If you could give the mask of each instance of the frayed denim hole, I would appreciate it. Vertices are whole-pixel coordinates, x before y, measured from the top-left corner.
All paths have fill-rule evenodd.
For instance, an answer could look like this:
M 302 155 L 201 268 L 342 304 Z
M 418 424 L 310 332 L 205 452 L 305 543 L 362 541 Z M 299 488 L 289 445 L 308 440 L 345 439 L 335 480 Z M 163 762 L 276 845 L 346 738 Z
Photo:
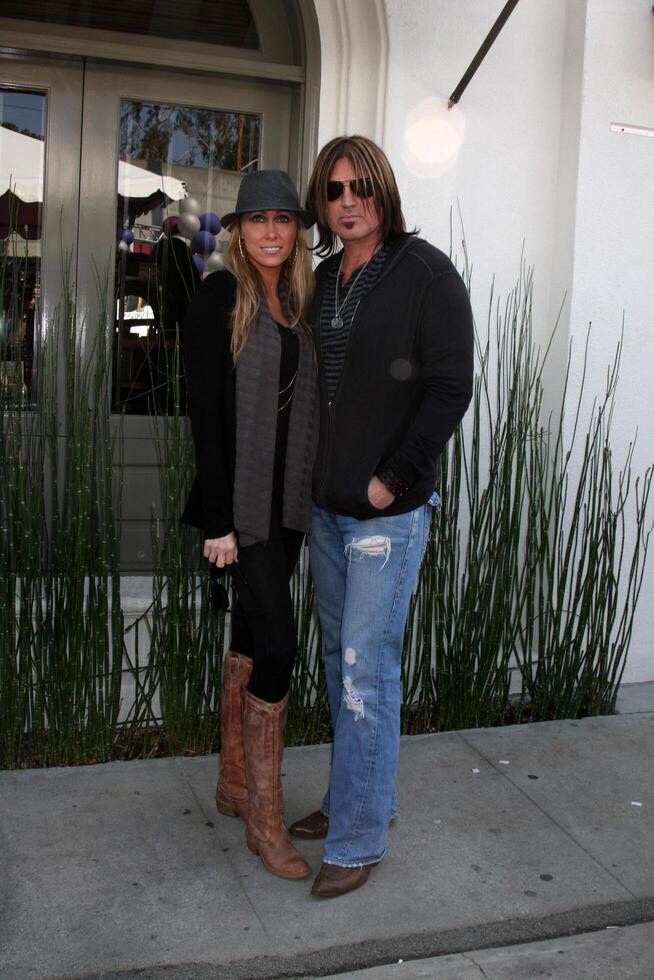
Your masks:
M 365 718 L 365 710 L 363 700 L 356 689 L 350 676 L 345 676 L 343 680 L 344 693 L 343 697 L 343 701 L 347 709 L 353 712 L 355 722 Z
M 389 538 L 381 535 L 373 535 L 368 537 L 358 538 L 353 538 L 351 542 L 345 547 L 344 553 L 350 563 L 353 559 L 362 560 L 369 558 L 379 557 L 383 558 L 383 562 L 379 570 L 380 571 L 384 568 L 388 561 L 391 553 L 391 543 Z

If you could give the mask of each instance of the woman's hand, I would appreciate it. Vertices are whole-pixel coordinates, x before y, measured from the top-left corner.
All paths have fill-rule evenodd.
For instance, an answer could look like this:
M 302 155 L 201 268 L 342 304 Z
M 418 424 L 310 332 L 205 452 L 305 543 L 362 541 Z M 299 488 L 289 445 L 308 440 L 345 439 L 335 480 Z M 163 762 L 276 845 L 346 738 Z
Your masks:
M 238 561 L 238 551 L 235 533 L 231 532 L 228 534 L 218 538 L 204 540 L 203 555 L 208 561 L 215 564 L 219 569 Z
M 395 496 L 384 484 L 377 476 L 373 476 L 368 487 L 368 500 L 373 507 L 380 510 L 388 507 L 395 501 Z

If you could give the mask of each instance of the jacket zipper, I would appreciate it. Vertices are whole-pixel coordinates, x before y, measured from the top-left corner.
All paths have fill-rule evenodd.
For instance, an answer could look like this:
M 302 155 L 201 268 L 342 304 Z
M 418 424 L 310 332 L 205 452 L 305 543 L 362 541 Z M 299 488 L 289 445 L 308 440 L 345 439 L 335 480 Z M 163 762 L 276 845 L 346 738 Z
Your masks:
M 325 463 L 318 492 L 318 498 L 322 501 L 322 494 L 331 462 L 332 452 L 331 420 L 332 416 L 332 407 L 338 396 L 342 387 L 351 345 L 352 335 L 354 323 L 361 301 L 358 300 L 353 313 L 341 374 L 337 388 L 332 399 L 327 401 L 327 447 L 325 453 Z M 372 287 L 373 291 L 379 284 L 389 274 L 411 246 L 411 241 L 407 240 L 405 245 L 398 250 L 387 267 L 381 270 L 381 274 Z
M 325 463 L 324 467 L 318 495 L 322 500 L 322 495 L 327 475 L 329 471 L 332 457 L 332 436 L 331 432 L 332 408 L 341 390 L 345 374 L 352 342 L 353 330 L 361 299 L 358 299 L 353 312 L 341 373 L 336 390 L 332 398 L 328 400 L 327 405 L 328 409 L 327 416 L 327 446 L 325 456 Z

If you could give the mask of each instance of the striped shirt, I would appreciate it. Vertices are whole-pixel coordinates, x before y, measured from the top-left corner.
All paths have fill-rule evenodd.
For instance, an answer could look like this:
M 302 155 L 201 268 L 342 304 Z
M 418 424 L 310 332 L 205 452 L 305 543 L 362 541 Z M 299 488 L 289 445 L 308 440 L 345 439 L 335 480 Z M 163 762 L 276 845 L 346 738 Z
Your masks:
M 330 403 L 335 395 L 342 370 L 352 324 L 358 304 L 373 286 L 378 276 L 387 254 L 387 249 L 383 245 L 365 265 L 354 270 L 348 281 L 348 285 L 344 285 L 337 265 L 328 272 L 322 301 L 320 319 L 320 329 L 321 351 L 324 376 Z M 342 325 L 333 326 L 332 321 L 336 315 L 336 286 L 338 275 L 338 307 Z

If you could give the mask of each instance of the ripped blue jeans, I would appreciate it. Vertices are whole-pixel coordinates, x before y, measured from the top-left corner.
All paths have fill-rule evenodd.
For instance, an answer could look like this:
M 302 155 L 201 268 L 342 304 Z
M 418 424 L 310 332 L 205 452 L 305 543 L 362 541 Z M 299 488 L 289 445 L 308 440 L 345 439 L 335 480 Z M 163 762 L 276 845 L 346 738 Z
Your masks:
M 333 732 L 332 762 L 329 789 L 321 808 L 329 817 L 329 830 L 324 849 L 325 862 L 349 868 L 382 860 L 386 850 L 389 820 L 395 815 L 395 788 L 400 741 L 401 657 L 408 608 L 429 534 L 433 506 L 439 502 L 435 493 L 428 504 L 406 514 L 360 521 L 314 507 L 309 549 L 314 587 L 323 636 L 325 669 Z

